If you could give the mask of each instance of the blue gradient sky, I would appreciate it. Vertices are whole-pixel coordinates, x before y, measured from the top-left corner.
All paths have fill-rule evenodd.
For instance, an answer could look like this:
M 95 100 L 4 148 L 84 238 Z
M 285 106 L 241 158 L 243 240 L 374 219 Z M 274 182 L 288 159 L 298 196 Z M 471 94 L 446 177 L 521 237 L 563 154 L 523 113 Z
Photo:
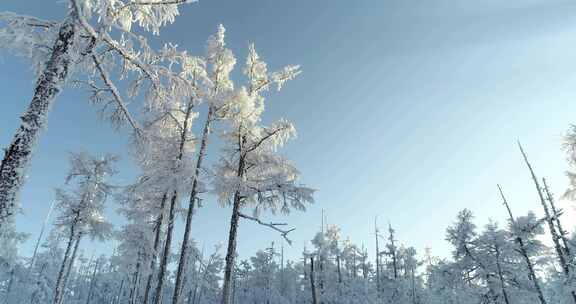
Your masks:
M 576 122 L 576 3 L 572 0 L 387 0 L 331 1 L 323 0 L 265 1 L 204 0 L 184 8 L 176 23 L 164 29 L 158 42 L 174 42 L 194 53 L 204 52 L 204 42 L 220 22 L 227 27 L 228 43 L 243 63 L 248 42 L 254 41 L 261 55 L 275 68 L 292 62 L 301 64 L 304 72 L 298 79 L 288 84 L 283 92 L 271 95 L 265 119 L 289 118 L 296 124 L 300 136 L 283 151 L 301 168 L 304 182 L 317 189 L 317 203 L 306 213 L 295 213 L 285 220 L 298 229 L 293 233 L 294 247 L 288 250 L 293 258 L 298 256 L 304 244 L 319 229 L 322 209 L 326 212 L 327 222 L 340 225 L 344 236 L 350 236 L 354 242 L 373 248 L 373 219 L 378 214 L 382 227 L 391 221 L 403 243 L 422 249 L 429 246 L 435 255 L 448 256 L 451 250 L 444 240 L 445 229 L 461 208 L 474 210 L 480 226 L 490 218 L 503 222 L 504 214 L 495 183 L 502 183 L 517 215 L 532 209 L 540 211 L 536 194 L 515 143 L 518 138 L 522 141 L 538 173 L 549 178 L 552 190 L 562 193 L 568 183 L 563 173 L 567 166 L 561 147 L 562 136 L 570 124 Z M 53 195 L 53 187 L 61 185 L 67 168 L 67 151 L 83 150 L 123 154 L 118 180 L 121 184 L 129 182 L 136 172 L 126 153 L 126 133 L 116 132 L 97 118 L 96 110 L 88 105 L 85 92 L 69 89 L 59 97 L 37 149 L 22 197 L 24 215 L 18 217 L 18 228 L 36 237 Z M 0 146 L 7 146 L 18 123 L 18 117 L 30 100 L 34 79 L 32 71 L 23 60 L 3 53 L 0 64 L 0 90 L 2 94 L 0 113 Z M 221 208 L 210 197 L 194 221 L 193 236 L 207 246 L 226 240 L 230 210 Z M 60 19 L 65 13 L 64 4 L 46 0 L 3 0 L 0 9 L 51 19 Z M 249 222 L 240 226 L 239 253 L 244 257 L 280 239 L 274 234 Z M 85 243 L 85 249 L 110 253 L 110 245 Z M 571 212 L 568 224 L 576 224 L 571 202 L 561 202 Z M 123 223 L 117 215 L 111 215 L 116 223 Z M 32 241 L 24 247 L 25 253 L 31 249 Z

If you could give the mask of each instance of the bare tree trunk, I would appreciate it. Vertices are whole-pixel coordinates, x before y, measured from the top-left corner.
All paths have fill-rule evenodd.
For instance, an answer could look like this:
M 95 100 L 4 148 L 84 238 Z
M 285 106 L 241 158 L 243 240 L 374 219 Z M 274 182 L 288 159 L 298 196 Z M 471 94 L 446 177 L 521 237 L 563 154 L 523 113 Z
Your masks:
M 310 258 L 310 280 L 312 296 L 312 303 L 314 304 L 318 304 L 317 295 L 314 277 L 315 277 L 314 266 L 314 259 L 312 255 Z
M 27 110 L 21 117 L 21 124 L 15 134 L 9 147 L 5 150 L 5 154 L 0 166 L 0 229 L 2 229 L 4 221 L 14 215 L 18 193 L 25 179 L 26 169 L 29 165 L 32 155 L 32 151 L 39 137 L 40 131 L 46 126 L 47 116 L 66 79 L 71 61 L 70 51 L 74 42 L 77 31 L 74 18 L 70 15 L 61 26 L 56 40 L 52 49 L 52 53 L 36 83 L 34 94 Z
M 62 290 L 62 281 L 64 277 L 67 264 L 72 248 L 74 240 L 75 232 L 75 227 L 71 225 L 70 233 L 66 248 L 63 259 L 55 285 L 54 298 L 54 304 L 59 304 L 60 302 Z
M 549 202 L 552 209 L 558 230 L 560 239 L 561 238 L 567 260 L 570 261 L 573 259 L 571 251 L 570 253 L 570 248 L 569 243 L 566 237 L 567 233 L 563 228 L 558 210 L 556 208 L 553 196 L 552 195 L 547 184 L 546 179 L 543 179 L 543 183 L 547 198 Z
M 156 265 L 157 256 L 160 244 L 161 232 L 163 223 L 164 213 L 165 206 L 167 198 L 167 193 L 164 194 L 161 200 L 160 211 L 154 227 L 155 231 L 154 246 L 151 259 L 150 261 L 149 272 L 147 279 L 144 296 L 143 303 L 147 304 L 149 300 L 149 294 L 151 289 L 152 281 L 153 276 Z
M 159 269 L 157 285 L 155 291 L 154 304 L 159 304 L 162 302 L 164 282 L 166 274 L 167 267 L 171 244 L 174 225 L 175 206 L 177 199 L 177 193 L 175 190 L 172 196 L 170 205 L 169 210 L 168 224 L 165 243 L 163 253 L 161 257 L 160 267 Z
M 560 243 L 560 238 L 556 229 L 554 225 L 554 222 L 550 214 L 548 207 L 537 178 L 531 165 L 528 160 L 527 156 L 522 147 L 518 142 L 520 150 L 529 169 L 540 199 L 542 205 L 545 212 L 545 216 L 551 233 L 554 244 L 555 249 L 557 253 L 558 259 L 561 266 L 565 275 L 569 279 L 570 277 L 570 271 L 569 266 Z M 576 291 L 570 290 L 574 303 L 576 303 Z
M 203 160 L 206 152 L 212 119 L 214 111 L 213 106 L 210 106 L 208 112 L 206 121 L 203 130 L 202 141 L 195 166 L 192 187 L 189 202 L 183 239 L 181 247 L 178 267 L 175 282 L 173 298 L 173 304 L 178 304 L 180 299 L 180 293 L 182 292 L 184 272 L 185 272 L 187 259 L 189 248 L 190 235 L 192 218 L 194 214 L 194 209 L 198 193 L 198 180 Z
M 541 287 L 535 272 L 534 267 L 530 258 L 527 250 L 523 240 L 520 236 L 516 235 L 515 240 L 519 247 L 519 252 L 525 261 L 529 272 L 529 277 L 533 283 L 535 289 L 538 297 L 541 304 L 547 304 L 547 303 L 543 295 Z M 509 205 L 504 195 L 500 185 L 498 185 L 499 190 L 505 206 L 508 212 L 510 220 L 513 226 L 514 226 L 516 222 Z

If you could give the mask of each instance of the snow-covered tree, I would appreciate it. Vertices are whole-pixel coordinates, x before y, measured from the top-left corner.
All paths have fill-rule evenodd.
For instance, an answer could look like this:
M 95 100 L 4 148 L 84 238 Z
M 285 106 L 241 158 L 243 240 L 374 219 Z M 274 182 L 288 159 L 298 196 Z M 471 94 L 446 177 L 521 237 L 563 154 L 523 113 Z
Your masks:
M 299 172 L 290 162 L 276 152 L 280 148 L 295 134 L 294 126 L 286 120 L 280 120 L 267 127 L 261 124 L 261 116 L 264 111 L 264 98 L 262 93 L 275 83 L 279 90 L 285 82 L 295 77 L 300 72 L 297 66 L 289 66 L 277 72 L 269 74 L 266 65 L 260 58 L 251 44 L 244 72 L 248 79 L 248 86 L 242 86 L 236 89 L 226 105 L 226 127 L 222 135 L 225 146 L 218 164 L 216 164 L 213 182 L 213 191 L 218 197 L 219 202 L 225 205 L 232 205 L 232 209 L 224 278 L 222 304 L 231 304 L 233 270 L 235 263 L 237 240 L 237 231 L 242 209 L 253 208 L 256 215 L 262 210 L 279 211 L 287 213 L 292 209 L 303 210 L 306 203 L 313 201 L 312 189 L 299 185 L 297 179 Z
M 56 283 L 54 295 L 54 304 L 60 304 L 69 275 L 77 255 L 77 251 L 81 240 L 84 236 L 104 240 L 111 236 L 111 225 L 104 217 L 105 201 L 115 188 L 108 181 L 110 176 L 116 173 L 113 166 L 117 159 L 114 155 L 106 155 L 102 157 L 93 157 L 85 153 L 71 153 L 71 168 L 66 179 L 67 184 L 74 183 L 70 190 L 56 189 L 56 195 L 58 215 L 55 224 L 57 228 L 67 235 L 67 244 Z
M 33 149 L 41 130 L 45 127 L 48 114 L 58 95 L 72 75 L 77 79 L 74 83 L 85 85 L 92 93 L 91 100 L 102 105 L 103 113 L 117 126 L 125 122 L 138 129 L 137 124 L 128 111 L 126 102 L 110 75 L 115 68 L 121 68 L 121 78 L 131 77 L 129 97 L 134 97 L 142 90 L 149 103 L 158 103 L 187 91 L 189 83 L 165 68 L 164 61 L 172 55 L 168 52 L 155 52 L 149 47 L 146 37 L 130 31 L 134 23 L 144 30 L 157 35 L 161 27 L 172 22 L 179 13 L 178 6 L 191 0 L 153 0 L 144 2 L 127 0 L 67 0 L 67 15 L 63 20 L 55 22 L 8 12 L 0 13 L 0 47 L 29 58 L 37 73 L 37 80 L 31 102 L 21 118 L 21 123 L 4 155 L 0 168 L 0 226 L 15 213 L 18 193 L 24 181 L 25 173 L 31 159 Z

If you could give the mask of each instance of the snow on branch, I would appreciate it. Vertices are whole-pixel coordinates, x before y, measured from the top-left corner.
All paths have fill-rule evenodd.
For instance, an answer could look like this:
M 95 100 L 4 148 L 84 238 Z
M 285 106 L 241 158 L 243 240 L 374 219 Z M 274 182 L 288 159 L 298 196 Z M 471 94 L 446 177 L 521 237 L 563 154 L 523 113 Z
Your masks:
M 109 89 L 109 90 L 113 97 L 113 100 L 116 104 L 116 109 L 112 115 L 111 119 L 115 124 L 119 124 L 126 121 L 131 125 L 138 134 L 141 132 L 141 129 L 136 121 L 132 117 L 128 110 L 125 102 L 124 101 L 117 88 L 114 84 L 106 71 L 102 67 L 100 60 L 96 55 L 92 55 L 92 59 L 103 81 Z
M 249 216 L 245 214 L 241 213 L 239 213 L 239 217 L 253 221 L 263 226 L 269 227 L 270 228 L 280 233 L 283 238 L 291 245 L 292 241 L 288 238 L 288 234 L 293 231 L 295 230 L 295 228 L 284 230 L 277 227 L 281 226 L 285 226 L 288 224 L 284 223 L 277 223 L 269 222 L 271 223 L 264 222 L 257 218 L 258 217 Z

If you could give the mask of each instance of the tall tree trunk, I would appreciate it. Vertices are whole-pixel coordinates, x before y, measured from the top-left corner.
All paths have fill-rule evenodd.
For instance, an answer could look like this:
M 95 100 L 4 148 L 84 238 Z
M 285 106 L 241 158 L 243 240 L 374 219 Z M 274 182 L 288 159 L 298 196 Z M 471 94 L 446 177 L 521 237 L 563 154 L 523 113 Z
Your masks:
M 550 214 L 548 207 L 537 178 L 531 165 L 528 160 L 527 156 L 522 147 L 518 142 L 519 147 L 524 159 L 526 164 L 529 169 L 538 194 L 542 205 L 545 212 L 545 217 L 548 224 L 554 245 L 558 258 L 560 265 L 562 268 L 565 276 L 570 280 L 570 269 L 560 242 L 560 237 L 557 232 L 555 227 L 554 222 Z M 576 303 L 576 292 L 573 288 L 570 292 L 572 296 L 574 303 Z
M 312 298 L 312 304 L 318 304 L 317 295 L 314 277 L 315 277 L 314 266 L 314 259 L 312 255 L 310 258 L 310 279 Z
M 155 291 L 154 304 L 159 304 L 162 302 L 163 292 L 164 283 L 166 275 L 168 261 L 173 233 L 175 212 L 175 207 L 177 199 L 177 193 L 175 190 L 171 199 L 169 210 L 168 220 L 168 224 L 165 241 L 163 253 L 161 258 L 156 289 Z
M 539 300 L 541 304 L 547 304 L 547 303 L 543 295 L 542 289 L 539 282 L 535 272 L 534 267 L 531 260 L 523 240 L 521 236 L 515 234 L 515 241 L 518 245 L 519 249 L 519 252 L 525 261 L 528 269 L 528 273 L 529 277 L 533 283 L 536 292 Z M 500 185 L 498 185 L 499 190 L 501 197 L 509 215 L 510 221 L 514 227 L 516 222 L 514 218 L 510 207 L 504 195 Z
M 67 283 L 74 263 L 76 258 L 81 238 L 82 238 L 82 234 L 83 233 L 79 232 L 75 242 L 71 257 L 70 257 L 68 266 L 66 272 L 66 273 L 62 282 L 62 291 L 64 292 L 66 289 Z M 60 303 L 62 303 L 64 299 L 65 295 L 63 295 L 60 299 Z
M 208 112 L 206 121 L 204 126 L 200 149 L 197 158 L 195 166 L 191 193 L 189 200 L 189 205 L 187 213 L 185 228 L 180 252 L 179 261 L 176 277 L 173 298 L 173 304 L 179 304 L 180 296 L 183 286 L 183 280 L 189 249 L 190 234 L 192 218 L 194 214 L 194 209 L 198 193 L 198 184 L 199 176 L 203 160 L 206 152 L 212 119 L 214 112 L 213 106 L 210 106 Z
M 156 263 L 158 252 L 160 245 L 161 232 L 163 223 L 164 215 L 164 211 L 167 198 L 167 193 L 164 193 L 162 199 L 161 198 L 160 212 L 156 221 L 154 229 L 155 231 L 154 246 L 150 262 L 149 269 L 149 273 L 147 279 L 144 296 L 143 304 L 147 304 L 149 300 L 149 296 L 152 284 L 152 280 L 156 266 Z
M 3 222 L 14 215 L 18 193 L 24 181 L 26 170 L 31 160 L 33 148 L 38 140 L 40 131 L 44 128 L 47 122 L 47 116 L 67 77 L 72 58 L 70 52 L 76 36 L 75 19 L 70 15 L 61 26 L 56 40 L 52 48 L 52 53 L 36 83 L 34 94 L 26 112 L 21 117 L 21 124 L 15 134 L 9 147 L 5 150 L 5 154 L 0 166 L 0 229 L 3 229 Z
M 66 248 L 61 266 L 58 275 L 55 286 L 54 298 L 53 304 L 59 304 L 61 296 L 62 290 L 62 281 L 64 277 L 68 260 L 71 252 L 74 241 L 75 232 L 75 228 L 73 224 L 70 229 L 70 233 Z
M 230 224 L 230 229 L 228 243 L 227 254 L 225 260 L 226 261 L 223 285 L 222 294 L 222 304 L 231 304 L 231 290 L 232 286 L 231 282 L 233 274 L 235 262 L 236 255 L 237 239 L 237 231 L 239 223 L 239 218 L 240 208 L 241 202 L 239 193 L 237 192 L 234 197 L 234 202 L 232 214 Z
M 239 223 L 241 202 L 242 203 L 241 193 L 237 190 L 234 195 L 233 204 L 233 209 L 231 217 L 227 253 L 225 260 L 225 268 L 221 304 L 231 304 L 231 290 L 232 284 L 231 280 L 233 274 L 236 256 L 237 238 L 237 231 Z M 237 177 L 242 178 L 244 174 L 245 164 L 245 156 L 241 150 L 241 143 L 239 143 L 240 152 L 241 154 L 238 165 Z

